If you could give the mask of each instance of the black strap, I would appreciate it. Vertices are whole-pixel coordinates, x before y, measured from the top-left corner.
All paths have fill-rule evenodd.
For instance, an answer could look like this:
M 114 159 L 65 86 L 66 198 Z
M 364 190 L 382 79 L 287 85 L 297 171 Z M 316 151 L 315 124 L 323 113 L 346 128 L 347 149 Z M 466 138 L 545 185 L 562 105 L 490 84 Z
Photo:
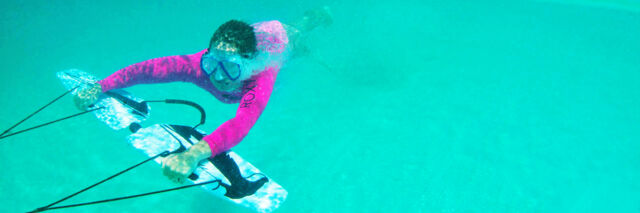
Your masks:
M 70 89 L 47 104 L 34 112 L 22 120 L 3 132 L 4 133 L 0 134 L 0 139 L 1 139 L 29 131 L 38 128 L 42 127 L 61 121 L 75 117 L 84 114 L 105 108 L 103 107 L 96 108 L 89 110 L 85 111 L 68 116 L 52 121 L 32 127 L 9 134 L 6 134 L 10 131 L 28 119 L 53 103 L 58 100 L 62 97 L 79 87 L 78 85 L 77 87 Z
M 115 201 L 127 199 L 139 197 L 146 196 L 154 194 L 167 192 L 172 191 L 204 185 L 215 183 L 222 184 L 221 180 L 217 179 L 215 180 L 209 181 L 190 185 L 177 187 L 169 189 L 162 190 L 146 193 L 128 196 L 121 197 L 102 200 L 90 202 L 76 204 L 61 206 L 46 208 L 39 208 L 31 212 L 40 212 L 48 210 L 67 208 L 82 206 L 95 204 Z M 214 188 L 211 190 L 215 190 L 221 186 L 219 185 Z
M 221 186 L 221 180 L 217 179 L 205 182 L 184 186 L 177 187 L 163 190 L 128 196 L 114 198 L 102 200 L 83 203 L 61 206 L 51 207 L 59 203 L 77 195 L 109 180 L 126 172 L 130 170 L 154 159 L 160 156 L 164 157 L 168 156 L 172 152 L 166 151 L 161 153 L 147 159 L 137 164 L 115 174 L 109 177 L 90 186 L 83 189 L 64 198 L 45 206 L 36 209 L 30 212 L 40 212 L 55 209 L 68 208 L 101 203 L 121 200 L 139 197 L 172 191 L 204 185 L 214 183 L 218 183 L 219 185 L 212 189 L 214 190 Z
M 165 156 L 169 154 L 169 153 L 170 152 L 166 151 L 165 152 L 158 154 L 139 163 L 126 169 L 115 174 L 109 177 L 90 186 L 83 189 L 64 198 L 50 204 L 46 206 L 38 208 L 38 210 L 45 209 L 45 210 L 52 206 L 61 202 L 77 195 L 83 192 L 96 186 L 109 180 L 126 172 L 136 167 L 154 159 L 160 156 Z
M 19 122 L 15 124 L 11 127 L 4 131 L 0 136 L 3 136 L 16 127 L 39 112 L 55 102 L 61 98 L 79 87 L 80 86 L 77 86 L 65 92 L 56 98 L 37 110 L 29 115 L 25 118 Z M 0 137 L 0 139 L 3 138 L 5 137 Z
M 84 114 L 98 110 L 105 108 L 103 107 L 98 107 L 100 108 L 96 108 L 82 112 L 78 113 L 65 117 L 52 121 L 42 124 L 32 127 L 22 130 L 9 134 L 1 136 L 0 135 L 0 139 L 4 139 L 4 138 L 19 134 L 25 132 L 38 128 L 42 127 L 61 121 L 78 116 Z
M 165 152 L 158 154 L 139 163 L 115 174 L 88 187 L 50 204 L 36 209 L 30 212 L 40 212 L 54 209 L 58 209 L 74 207 L 101 203 L 146 196 L 161 193 L 199 186 L 214 183 L 219 183 L 213 190 L 217 189 L 223 184 L 221 180 L 218 179 L 210 181 L 184 186 L 141 194 L 108 199 L 90 202 L 55 207 L 51 207 L 107 181 L 128 171 L 154 159 L 160 156 L 166 157 L 173 152 L 165 151 Z M 29 115 L 0 134 L 0 139 L 8 137 L 48 125 L 84 114 L 102 109 L 105 107 L 100 107 L 78 113 L 55 120 L 16 132 L 7 135 L 10 131 L 25 121 L 66 95 L 79 87 L 80 86 L 76 86 L 56 98 Z M 106 94 L 119 100 L 135 109 L 144 116 L 148 113 L 146 105 L 146 102 L 136 102 L 116 93 L 107 92 Z M 201 122 L 196 127 L 204 123 L 205 119 L 205 114 L 203 109 L 198 105 L 190 101 L 176 100 L 166 100 L 161 102 L 171 103 L 184 104 L 197 108 L 201 113 Z M 188 178 L 193 179 L 197 179 L 197 176 L 192 175 Z

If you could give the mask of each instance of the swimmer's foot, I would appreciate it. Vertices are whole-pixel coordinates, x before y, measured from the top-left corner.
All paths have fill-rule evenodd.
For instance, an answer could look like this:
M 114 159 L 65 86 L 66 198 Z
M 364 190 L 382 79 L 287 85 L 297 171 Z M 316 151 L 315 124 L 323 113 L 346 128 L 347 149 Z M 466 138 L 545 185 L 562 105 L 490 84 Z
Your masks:
M 322 6 L 324 7 L 309 10 L 304 13 L 304 17 L 298 23 L 296 27 L 302 31 L 307 32 L 312 30 L 319 26 L 323 26 L 325 27 L 331 25 L 333 22 L 333 16 L 328 6 Z
M 305 12 L 305 16 L 309 18 L 311 22 L 312 23 L 316 25 L 314 26 L 328 26 L 332 24 L 333 22 L 333 16 L 329 7 L 327 6 L 323 6 L 323 7 L 310 10 L 309 10 Z

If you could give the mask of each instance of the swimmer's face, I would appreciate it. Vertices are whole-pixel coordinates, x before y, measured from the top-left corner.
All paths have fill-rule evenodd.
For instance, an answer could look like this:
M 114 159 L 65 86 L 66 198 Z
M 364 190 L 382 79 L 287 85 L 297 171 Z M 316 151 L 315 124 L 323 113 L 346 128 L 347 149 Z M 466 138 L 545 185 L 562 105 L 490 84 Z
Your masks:
M 224 75 L 220 73 L 214 73 L 210 75 L 210 79 L 214 86 L 218 89 L 222 91 L 233 91 L 237 89 L 241 86 L 241 82 L 238 80 L 234 81 L 230 79 L 227 75 Z M 235 55 L 239 53 L 239 49 L 231 44 L 224 42 L 217 42 L 209 47 L 209 51 L 216 51 L 224 55 Z

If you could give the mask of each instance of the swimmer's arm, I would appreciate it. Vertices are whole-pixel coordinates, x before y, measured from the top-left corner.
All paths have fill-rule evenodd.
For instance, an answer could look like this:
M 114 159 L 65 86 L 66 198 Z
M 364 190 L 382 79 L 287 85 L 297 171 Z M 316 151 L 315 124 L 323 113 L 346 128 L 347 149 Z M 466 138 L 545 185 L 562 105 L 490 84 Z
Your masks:
M 140 84 L 161 83 L 177 81 L 189 81 L 197 77 L 200 71 L 199 60 L 200 62 L 200 56 L 206 51 L 204 50 L 195 54 L 171 56 L 156 58 L 134 64 L 126 67 L 115 72 L 103 80 L 98 81 L 101 87 L 103 92 L 114 89 L 118 89 Z
M 213 132 L 209 135 L 205 136 L 203 139 L 208 142 L 213 156 L 228 150 L 237 145 L 247 135 L 262 113 L 266 106 L 272 91 L 277 71 L 276 68 L 272 68 L 259 74 L 255 81 L 249 82 L 242 89 L 246 91 L 240 103 L 235 116 L 221 125 Z
M 195 159 L 195 162 L 199 162 L 211 156 L 212 156 L 211 148 L 210 147 L 208 143 L 204 140 L 200 140 L 199 142 L 192 146 L 186 151 L 186 155 L 190 156 L 191 158 Z

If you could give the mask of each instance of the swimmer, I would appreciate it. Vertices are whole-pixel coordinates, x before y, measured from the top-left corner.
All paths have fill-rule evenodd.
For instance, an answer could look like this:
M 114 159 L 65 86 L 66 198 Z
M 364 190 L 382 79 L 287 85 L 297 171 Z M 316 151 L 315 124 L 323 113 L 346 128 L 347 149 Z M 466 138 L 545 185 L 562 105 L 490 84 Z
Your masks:
M 277 75 L 286 59 L 293 49 L 298 38 L 317 27 L 330 25 L 332 21 L 328 7 L 307 11 L 302 19 L 290 25 L 285 25 L 278 21 L 268 21 L 251 24 L 236 20 L 231 20 L 221 25 L 211 37 L 208 48 L 193 54 L 155 58 L 128 66 L 95 83 L 79 91 L 74 98 L 76 105 L 83 110 L 97 101 L 100 93 L 141 84 L 162 83 L 180 81 L 193 83 L 207 91 L 220 101 L 227 104 L 240 103 L 235 116 L 221 125 L 217 129 L 183 152 L 171 154 L 162 161 L 163 173 L 171 180 L 177 183 L 183 183 L 189 175 L 193 173 L 199 162 L 208 158 L 216 159 L 216 162 L 226 162 L 224 166 L 215 165 L 231 182 L 231 190 L 227 192 L 227 197 L 238 198 L 253 194 L 266 180 L 249 181 L 240 176 L 237 169 L 223 169 L 219 167 L 238 168 L 233 160 L 229 160 L 226 151 L 237 145 L 249 132 L 267 105 Z

